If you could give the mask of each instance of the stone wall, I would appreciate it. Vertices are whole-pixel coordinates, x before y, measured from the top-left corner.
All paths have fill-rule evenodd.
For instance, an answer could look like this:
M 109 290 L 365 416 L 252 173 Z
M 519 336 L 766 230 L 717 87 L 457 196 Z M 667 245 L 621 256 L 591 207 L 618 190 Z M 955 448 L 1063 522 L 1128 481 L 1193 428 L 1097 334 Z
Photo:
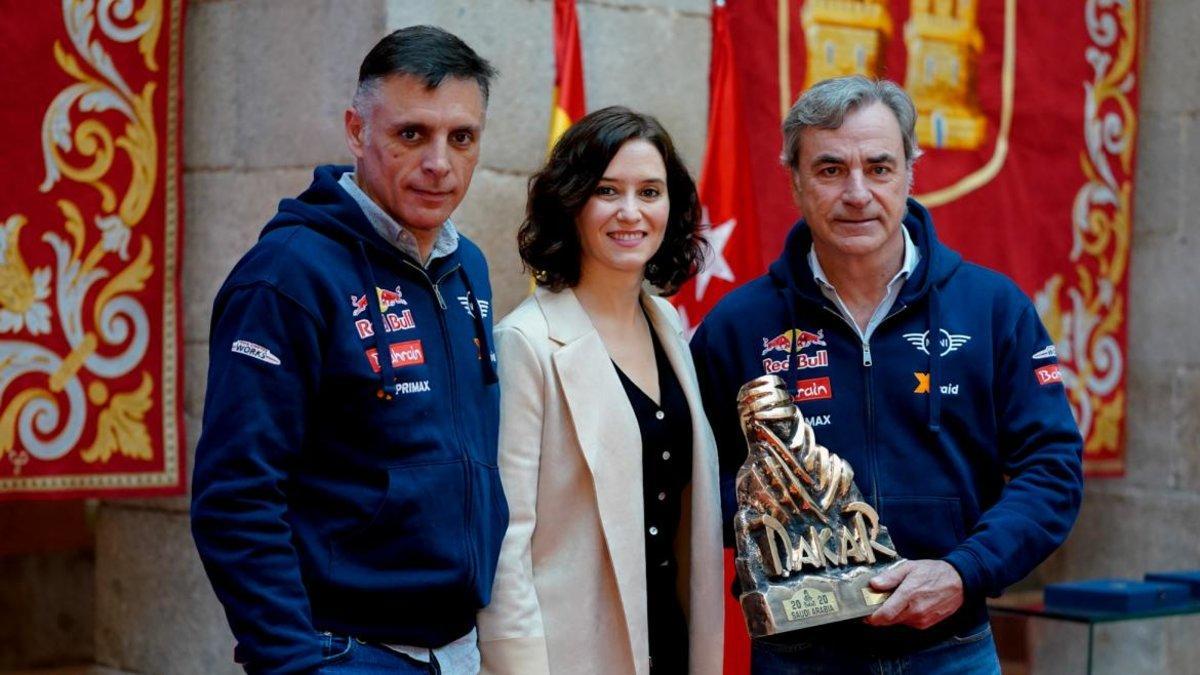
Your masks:
M 184 281 L 187 436 L 192 449 L 199 432 L 208 356 L 208 319 L 213 295 L 239 255 L 249 247 L 281 197 L 294 195 L 308 183 L 312 164 L 348 161 L 340 117 L 353 89 L 357 66 L 366 49 L 387 31 L 411 23 L 436 23 L 460 35 L 499 67 L 480 166 L 456 220 L 486 251 L 492 266 L 497 317 L 516 304 L 528 288 L 515 254 L 514 235 L 523 213 L 525 182 L 544 158 L 552 67 L 551 0 L 191 0 L 188 8 L 185 119 L 185 220 Z M 1187 157 L 1200 146 L 1200 54 L 1200 10 L 1192 0 L 1154 0 L 1144 56 L 1129 335 L 1129 470 L 1127 478 L 1090 481 L 1081 519 L 1068 545 L 1037 573 L 1041 580 L 1139 574 L 1148 569 L 1200 566 L 1200 407 L 1200 359 L 1187 336 L 1200 334 L 1200 315 L 1194 303 L 1200 283 L 1193 261 L 1200 257 L 1200 229 L 1182 199 L 1193 187 Z M 60 632 L 22 643 L 29 661 L 0 661 L 0 667 L 86 660 L 127 671 L 154 673 L 233 673 L 231 636 L 198 561 L 189 533 L 186 498 L 102 503 L 95 525 L 94 567 L 91 553 L 7 557 L 0 561 L 0 607 L 17 607 L 0 617 L 0 632 L 10 635 L 21 623 L 60 624 Z M 621 103 L 658 115 L 670 131 L 689 166 L 697 170 L 704 144 L 709 36 L 707 0 L 579 0 L 589 108 Z M 1175 620 L 1163 624 L 1127 625 L 1100 633 L 1101 666 L 1111 672 L 1193 672 L 1200 659 L 1197 621 Z M 1075 673 L 1081 634 L 1041 625 L 1033 632 L 1038 670 Z M 94 645 L 80 645 L 79 626 L 94 627 Z M 39 592 L 35 612 L 29 588 L 54 588 L 61 592 Z M 94 594 L 73 589 L 94 577 Z

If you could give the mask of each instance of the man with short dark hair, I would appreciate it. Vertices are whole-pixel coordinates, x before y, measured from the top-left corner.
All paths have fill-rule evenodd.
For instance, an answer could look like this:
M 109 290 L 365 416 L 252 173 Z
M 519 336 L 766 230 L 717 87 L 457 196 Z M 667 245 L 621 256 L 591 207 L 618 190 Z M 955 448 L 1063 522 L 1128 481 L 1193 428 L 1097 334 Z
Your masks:
M 458 233 L 448 217 L 464 197 L 478 159 L 492 67 L 458 38 L 437 28 L 419 26 L 398 30 L 377 43 L 362 63 L 357 91 L 343 123 L 355 166 L 320 166 L 305 193 L 283 201 L 258 242 L 232 270 L 214 302 L 204 425 L 195 460 L 191 525 L 198 550 L 238 642 L 235 657 L 251 673 L 334 673 L 415 672 L 474 673 L 479 669 L 474 616 L 488 601 L 508 511 L 496 468 L 498 403 L 487 266 L 480 249 Z
M 819 442 L 851 464 L 858 487 L 877 512 L 906 563 L 871 580 L 874 589 L 892 594 L 865 622 L 844 622 L 754 640 L 752 654 L 753 673 L 1000 673 L 983 600 L 1022 578 L 1065 540 L 1080 507 L 1082 442 L 1065 397 L 1054 347 L 1031 302 L 1007 277 L 970 263 L 937 241 L 930 214 L 909 196 L 916 157 L 915 110 L 907 94 L 893 83 L 854 76 L 822 81 L 801 96 L 784 121 L 784 158 L 803 219 L 792 228 L 781 256 L 767 274 L 730 293 L 708 315 L 691 342 L 708 414 L 718 441 L 726 523 L 735 512 L 734 479 L 748 451 L 736 413 L 736 394 L 743 383 L 765 374 L 781 375 Z

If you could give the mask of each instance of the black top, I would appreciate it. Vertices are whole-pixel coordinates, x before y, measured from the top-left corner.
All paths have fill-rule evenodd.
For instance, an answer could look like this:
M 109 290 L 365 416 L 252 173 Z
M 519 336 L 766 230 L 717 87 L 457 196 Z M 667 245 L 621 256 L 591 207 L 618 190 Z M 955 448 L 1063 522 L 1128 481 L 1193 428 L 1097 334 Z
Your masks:
M 638 421 L 642 439 L 644 525 L 649 646 L 651 671 L 658 673 L 686 673 L 688 660 L 688 639 L 687 626 L 676 591 L 677 565 L 674 542 L 679 529 L 683 491 L 690 482 L 692 463 L 692 437 L 691 416 L 683 390 L 657 338 L 651 329 L 658 378 L 661 404 L 657 404 L 648 396 L 614 364 Z

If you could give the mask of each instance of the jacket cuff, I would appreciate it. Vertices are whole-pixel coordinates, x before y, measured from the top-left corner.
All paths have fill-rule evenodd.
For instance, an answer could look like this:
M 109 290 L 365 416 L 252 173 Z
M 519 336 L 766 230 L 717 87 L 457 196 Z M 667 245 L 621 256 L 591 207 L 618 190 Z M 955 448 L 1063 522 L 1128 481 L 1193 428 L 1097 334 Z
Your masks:
M 990 585 L 986 571 L 976 555 L 970 549 L 960 545 L 942 559 L 956 569 L 962 580 L 964 599 L 979 599 L 985 596 Z

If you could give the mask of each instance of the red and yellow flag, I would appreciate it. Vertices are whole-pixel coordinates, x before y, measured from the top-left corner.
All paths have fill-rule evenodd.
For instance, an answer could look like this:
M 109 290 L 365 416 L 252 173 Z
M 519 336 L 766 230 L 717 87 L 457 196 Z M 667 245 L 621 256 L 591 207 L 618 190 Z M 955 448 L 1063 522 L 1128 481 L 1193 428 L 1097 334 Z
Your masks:
M 554 0 L 554 20 L 555 75 L 548 147 L 552 148 L 559 138 L 571 124 L 586 113 L 584 80 L 575 0 Z

